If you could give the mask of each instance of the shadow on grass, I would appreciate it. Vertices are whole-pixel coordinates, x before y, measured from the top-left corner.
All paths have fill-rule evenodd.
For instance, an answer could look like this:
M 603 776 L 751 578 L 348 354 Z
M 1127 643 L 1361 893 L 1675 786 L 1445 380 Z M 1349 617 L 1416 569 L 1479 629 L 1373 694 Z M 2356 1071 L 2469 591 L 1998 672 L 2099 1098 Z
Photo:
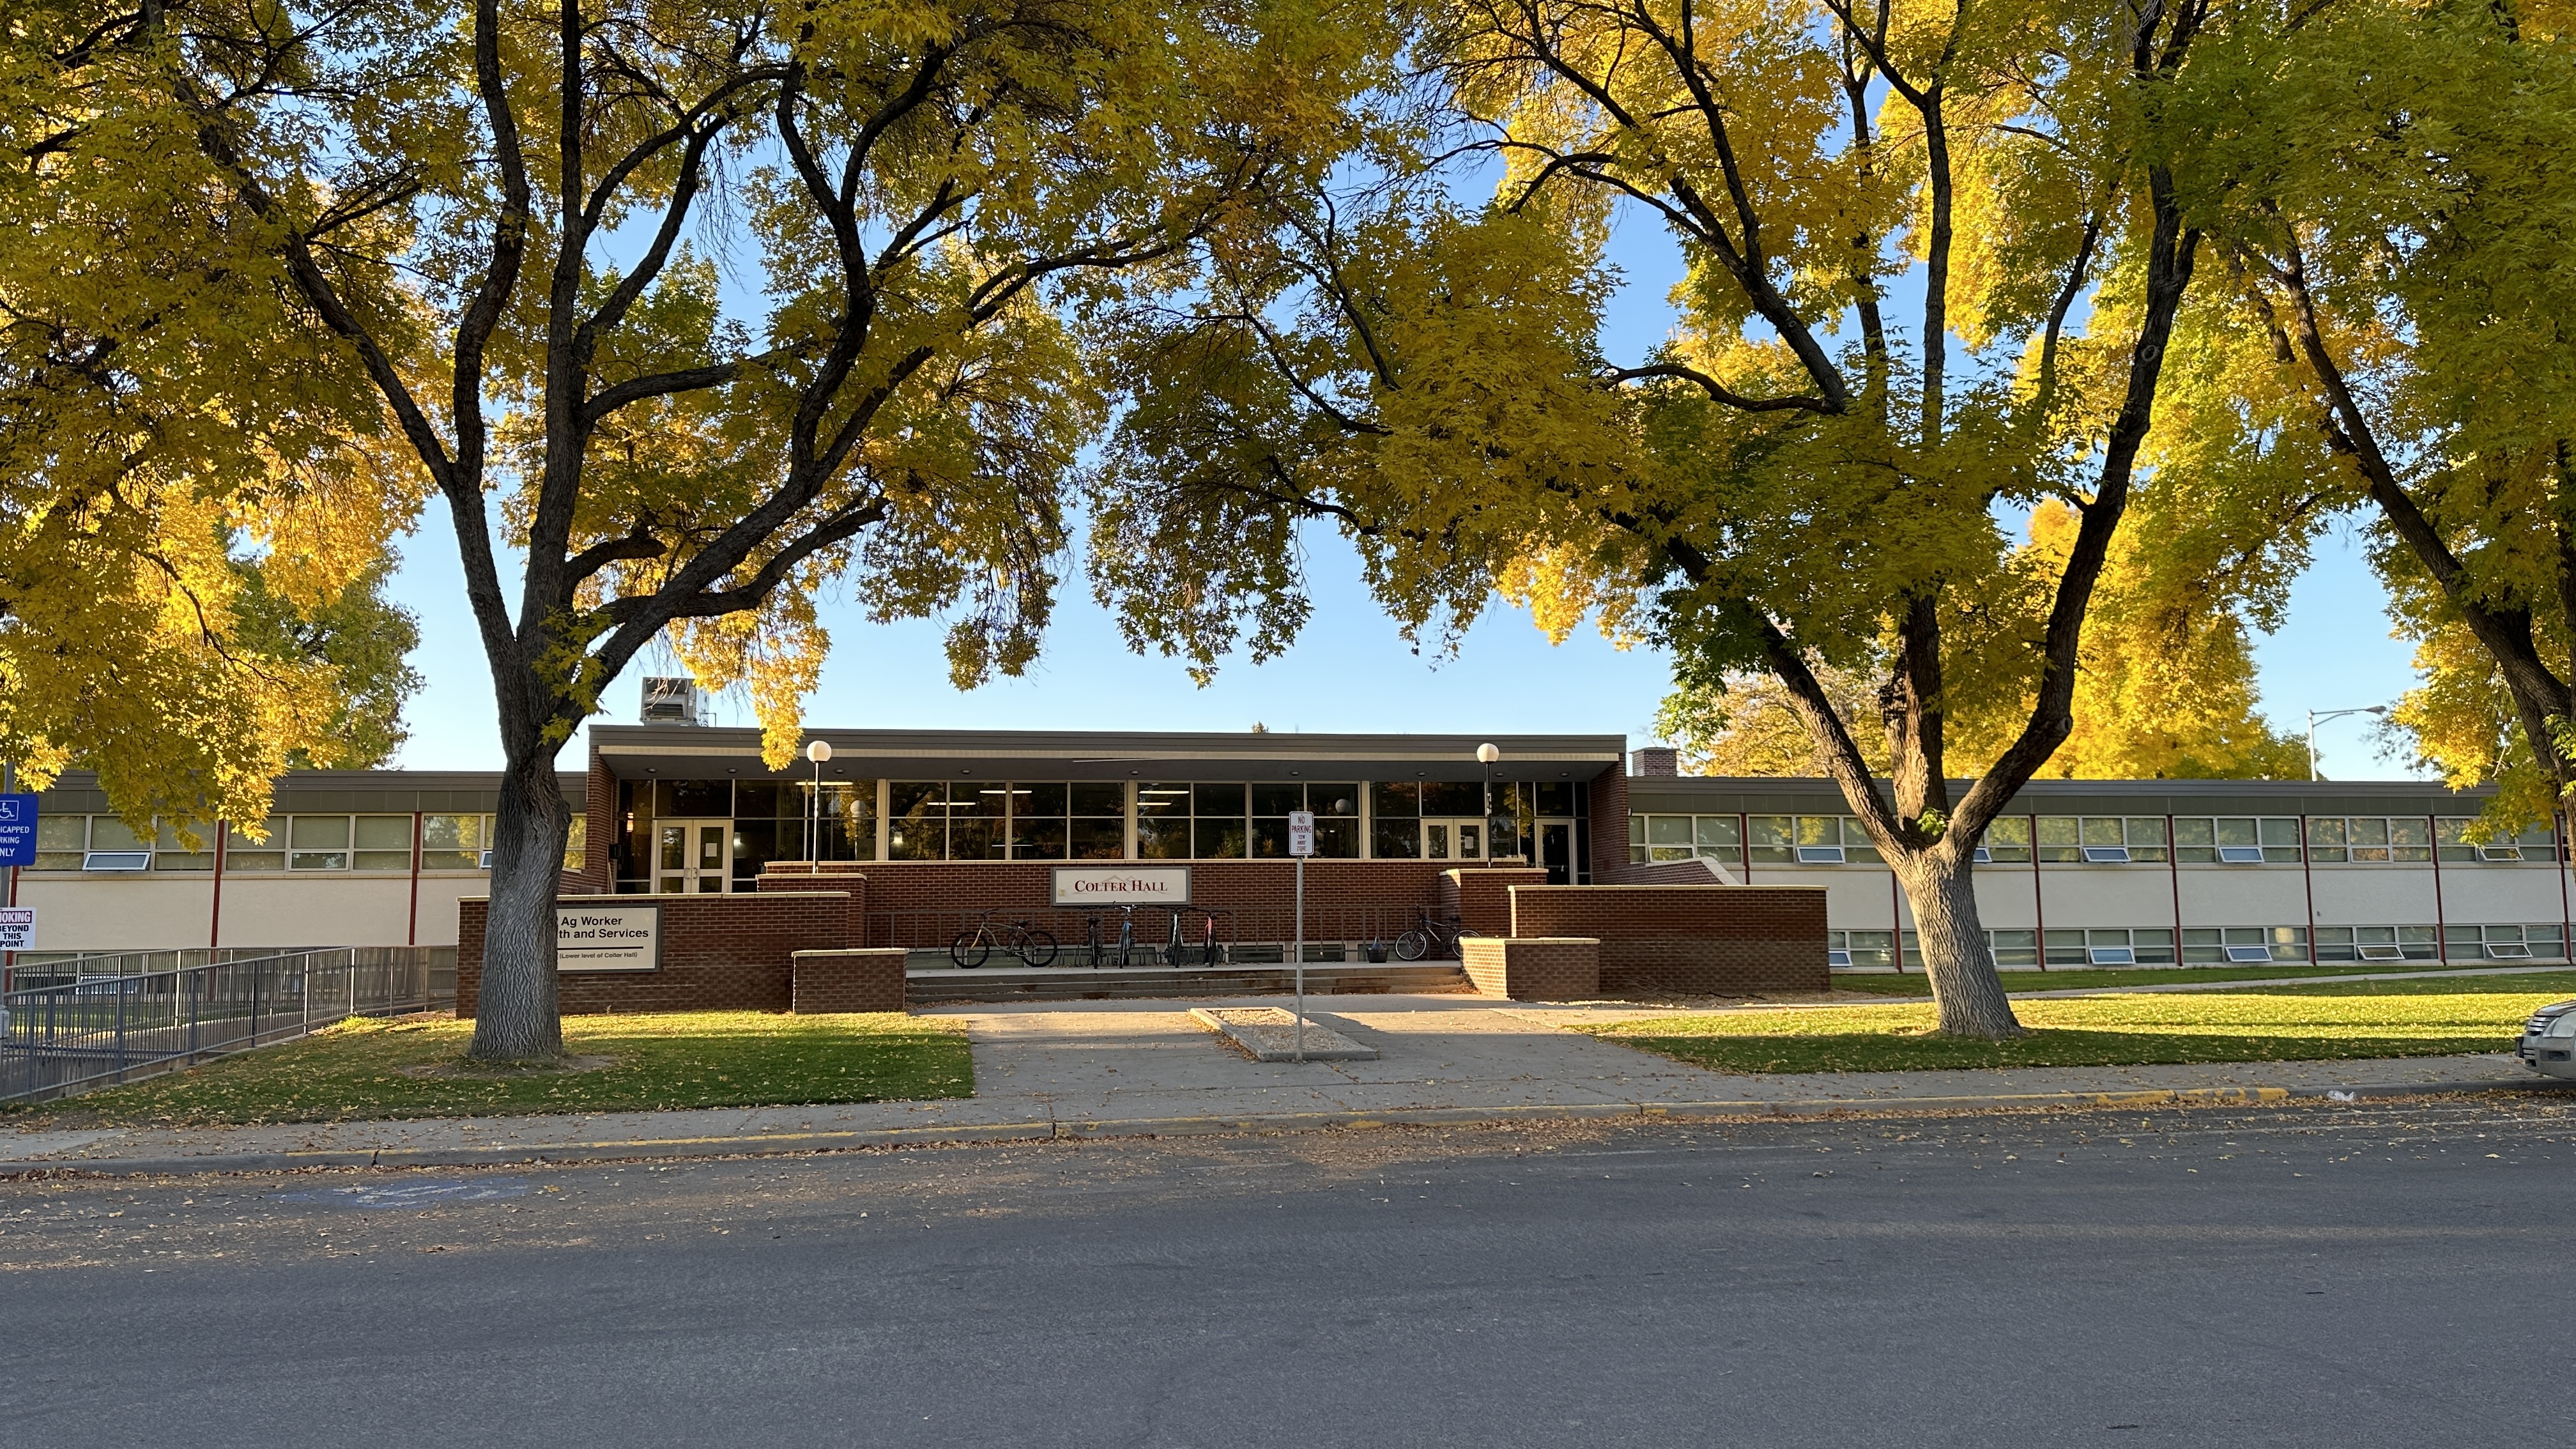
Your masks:
M 2259 1061 L 2295 1061 L 2451 1055 L 2509 1050 L 2512 1042 L 2492 1034 L 2445 1036 L 2315 1036 L 2045 1028 L 2006 1043 L 1956 1039 L 1884 1030 L 1790 1035 L 1658 1035 L 1641 1032 L 1602 1033 L 1607 1039 L 1711 1070 L 1749 1074 L 2174 1064 Z
M 465 1063 L 472 1021 L 352 1021 L 302 1040 L 229 1056 L 200 1067 L 39 1107 L 71 1123 L 208 1125 L 838 1103 L 968 1097 L 974 1092 L 971 1058 L 961 1024 L 898 1014 L 802 1017 L 759 1013 L 686 1013 L 663 1016 L 568 1017 L 563 1021 L 567 1052 L 607 1063 L 584 1070 L 490 1070 Z

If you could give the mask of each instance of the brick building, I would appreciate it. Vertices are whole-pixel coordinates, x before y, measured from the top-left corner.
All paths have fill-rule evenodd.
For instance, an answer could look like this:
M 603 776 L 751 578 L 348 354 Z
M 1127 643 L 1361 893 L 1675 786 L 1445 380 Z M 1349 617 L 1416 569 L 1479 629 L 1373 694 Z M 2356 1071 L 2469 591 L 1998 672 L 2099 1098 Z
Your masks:
M 1501 759 L 1479 765 L 1476 736 L 817 730 L 834 751 L 822 768 L 765 769 L 755 731 L 670 724 L 592 726 L 590 758 L 563 786 L 583 806 L 566 864 L 566 891 L 606 895 L 733 895 L 796 863 L 849 895 L 833 947 L 939 946 L 976 910 L 1058 910 L 1049 929 L 1073 943 L 1104 913 L 1053 906 L 1061 871 L 1104 866 L 1188 872 L 1183 932 L 1273 951 L 1293 934 L 1285 828 L 1292 809 L 1316 814 L 1318 856 L 1308 865 L 1306 937 L 1328 956 L 1390 938 L 1423 910 L 1469 915 L 1509 910 L 1496 879 L 1445 887 L 1446 872 L 1516 864 L 1529 885 L 1674 885 L 1718 881 L 1816 888 L 1832 962 L 1857 967 L 1914 964 L 1909 917 L 1895 882 L 1826 781 L 1680 777 L 1670 752 L 1609 735 L 1492 737 Z M 2513 839 L 2487 839 L 2474 825 L 2485 795 L 2422 782 L 2039 781 L 2024 789 L 1989 835 L 1975 875 L 1982 919 L 2003 965 L 2566 958 L 2570 907 L 2565 841 L 2546 823 Z M 44 796 L 38 859 L 11 882 L 17 902 L 38 906 L 44 953 L 315 945 L 457 943 L 461 902 L 483 894 L 494 776 L 395 771 L 298 773 L 282 780 L 262 840 L 235 826 L 198 840 L 126 827 L 88 778 L 68 775 Z M 1127 921 L 1146 945 L 1169 939 L 1173 912 Z M 1561 920 L 1507 928 L 1548 938 L 1590 934 Z

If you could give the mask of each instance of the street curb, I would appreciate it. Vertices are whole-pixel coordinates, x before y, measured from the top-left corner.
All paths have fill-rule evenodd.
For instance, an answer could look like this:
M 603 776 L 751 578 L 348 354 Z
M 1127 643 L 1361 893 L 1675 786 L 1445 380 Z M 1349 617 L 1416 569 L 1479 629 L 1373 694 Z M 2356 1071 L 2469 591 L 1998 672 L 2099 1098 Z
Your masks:
M 1558 1122 L 1863 1118 L 1985 1111 L 2259 1105 L 2509 1092 L 2576 1092 L 2576 1083 L 2533 1078 L 2475 1082 L 2296 1087 L 2224 1087 L 1795 1101 L 1753 1100 L 1441 1108 L 1008 1123 L 759 1135 L 617 1140 L 528 1146 L 207 1154 L 155 1158 L 71 1157 L 0 1162 L 0 1180 L 37 1176 L 172 1176 L 327 1169 L 529 1166 L 654 1159 L 785 1156 L 877 1148 L 1382 1129 L 1393 1127 L 1503 1126 Z

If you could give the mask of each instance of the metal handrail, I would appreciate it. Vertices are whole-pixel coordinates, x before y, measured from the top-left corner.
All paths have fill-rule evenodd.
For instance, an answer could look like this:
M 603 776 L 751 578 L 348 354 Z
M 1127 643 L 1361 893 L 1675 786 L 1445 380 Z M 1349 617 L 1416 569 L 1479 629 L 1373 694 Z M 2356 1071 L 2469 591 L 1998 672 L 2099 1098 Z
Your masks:
M 453 1006 L 453 977 L 440 987 L 437 968 L 450 947 L 346 947 L 285 952 L 155 971 L 90 975 L 70 982 L 0 992 L 0 1101 L 40 1100 L 182 1067 L 229 1052 L 289 1040 L 353 1016 L 388 1015 Z

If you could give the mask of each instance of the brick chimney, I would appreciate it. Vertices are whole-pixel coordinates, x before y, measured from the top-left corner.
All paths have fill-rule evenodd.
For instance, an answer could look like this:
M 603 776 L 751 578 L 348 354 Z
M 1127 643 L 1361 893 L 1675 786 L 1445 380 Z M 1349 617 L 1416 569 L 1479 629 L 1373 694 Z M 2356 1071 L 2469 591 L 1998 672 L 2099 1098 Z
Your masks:
M 1658 776 L 1672 777 L 1678 774 L 1677 752 L 1673 747 L 1649 746 L 1632 751 L 1630 774 L 1641 777 Z

